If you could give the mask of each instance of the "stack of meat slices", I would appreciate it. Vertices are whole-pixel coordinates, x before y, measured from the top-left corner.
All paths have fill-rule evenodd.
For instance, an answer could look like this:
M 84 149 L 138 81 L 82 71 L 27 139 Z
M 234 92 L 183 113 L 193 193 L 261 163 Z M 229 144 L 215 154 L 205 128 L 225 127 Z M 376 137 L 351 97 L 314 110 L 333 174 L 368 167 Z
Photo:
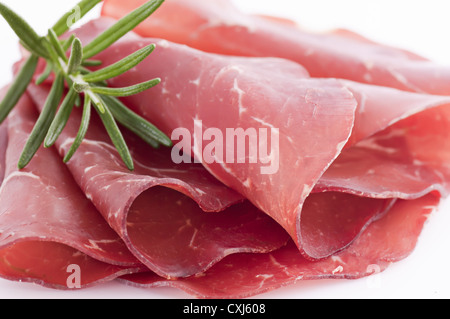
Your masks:
M 291 22 L 273 18 L 244 15 L 225 0 L 172 0 L 167 2 L 135 31 L 97 57 L 106 66 L 152 42 L 158 47 L 149 58 L 133 70 L 108 82 L 112 86 L 125 86 L 157 77 L 162 79 L 161 84 L 141 94 L 123 99 L 126 105 L 155 124 L 170 136 L 179 128 L 189 133 L 188 157 L 198 160 L 177 164 L 170 149 L 153 149 L 124 129 L 136 166 L 135 172 L 127 170 L 97 118 L 93 119 L 85 141 L 69 163 L 63 164 L 61 159 L 69 149 L 78 129 L 81 114 L 76 109 L 55 148 L 41 149 L 28 167 L 19 171 L 15 165 L 49 90 L 49 83 L 31 87 L 0 131 L 1 156 L 0 227 L 0 275 L 7 279 L 37 282 L 45 286 L 67 289 L 70 266 L 76 265 L 81 272 L 80 288 L 115 279 L 141 287 L 169 286 L 179 288 L 198 298 L 240 298 L 257 295 L 298 281 L 327 278 L 362 278 L 408 256 L 414 248 L 428 215 L 437 208 L 450 189 L 450 74 L 450 70 L 406 51 L 377 44 L 350 32 L 338 31 L 325 34 L 307 33 Z M 267 130 L 273 133 L 271 145 L 276 150 L 263 160 L 221 161 L 218 155 L 227 153 L 226 145 L 210 153 L 214 160 L 203 160 L 209 144 L 199 142 L 208 127 L 225 133 L 228 128 Z M 101 17 L 74 31 L 85 44 L 124 15 L 145 1 L 106 0 Z M 268 162 L 277 163 L 275 170 L 266 173 Z

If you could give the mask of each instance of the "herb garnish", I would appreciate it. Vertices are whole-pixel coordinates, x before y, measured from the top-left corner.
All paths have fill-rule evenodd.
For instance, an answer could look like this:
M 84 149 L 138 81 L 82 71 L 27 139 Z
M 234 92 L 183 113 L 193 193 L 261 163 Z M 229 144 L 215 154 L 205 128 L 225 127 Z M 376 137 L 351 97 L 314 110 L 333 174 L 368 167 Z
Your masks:
M 51 147 L 56 141 L 66 125 L 74 106 L 81 106 L 81 97 L 84 97 L 82 118 L 79 131 L 63 162 L 68 162 L 81 144 L 88 130 L 92 105 L 99 115 L 112 141 L 129 170 L 134 170 L 134 165 L 130 152 L 117 123 L 131 130 L 155 149 L 161 145 L 172 147 L 172 141 L 155 126 L 126 107 L 118 98 L 140 93 L 160 83 L 159 78 L 124 88 L 110 88 L 105 81 L 122 74 L 139 64 L 154 51 L 155 45 L 149 45 L 114 64 L 94 72 L 89 71 L 86 67 L 102 65 L 100 61 L 90 59 L 106 49 L 133 29 L 161 6 L 164 0 L 151 0 L 124 17 L 84 47 L 80 39 L 73 35 L 64 41 L 58 38 L 71 28 L 67 22 L 76 9 L 81 19 L 102 0 L 82 0 L 75 8 L 63 15 L 53 27 L 49 29 L 48 34 L 42 37 L 37 34 L 24 19 L 0 2 L 0 13 L 18 36 L 22 45 L 31 53 L 19 71 L 0 105 L 0 123 L 3 122 L 25 92 L 32 79 L 37 67 L 39 58 L 46 59 L 46 68 L 36 81 L 38 85 L 44 82 L 53 72 L 55 77 L 44 107 L 24 148 L 18 164 L 19 169 L 26 167 L 42 144 L 46 147 Z M 60 102 L 64 93 L 65 81 L 70 89 L 59 107 Z M 65 53 L 71 48 L 69 56 Z

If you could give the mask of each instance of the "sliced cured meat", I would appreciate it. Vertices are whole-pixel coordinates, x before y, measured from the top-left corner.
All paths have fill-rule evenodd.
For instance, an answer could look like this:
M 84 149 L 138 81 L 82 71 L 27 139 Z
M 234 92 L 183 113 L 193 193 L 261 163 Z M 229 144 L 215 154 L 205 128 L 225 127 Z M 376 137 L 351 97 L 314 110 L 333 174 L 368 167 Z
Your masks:
M 200 143 L 207 128 L 217 128 L 225 137 L 227 128 L 260 129 L 273 129 L 279 139 L 279 161 L 278 171 L 265 175 L 261 173 L 261 163 L 230 163 L 218 160 L 202 163 L 214 176 L 249 199 L 252 203 L 277 221 L 291 236 L 305 257 L 315 259 L 324 258 L 346 247 L 359 233 L 355 229 L 363 230 L 367 222 L 379 214 L 380 210 L 368 205 L 362 216 L 363 220 L 356 219 L 352 231 L 342 233 L 342 240 L 324 240 L 316 236 L 316 232 L 326 233 L 329 226 L 313 218 L 306 218 L 307 214 L 302 208 L 311 191 L 318 192 L 344 189 L 351 194 L 388 199 L 400 191 L 409 192 L 413 191 L 394 178 L 395 174 L 417 173 L 417 160 L 425 150 L 412 154 L 401 145 L 394 144 L 390 146 L 409 158 L 408 166 L 401 162 L 385 157 L 382 162 L 359 164 L 361 171 L 365 164 L 368 170 L 387 165 L 391 178 L 384 183 L 380 175 L 366 176 L 364 180 L 355 178 L 345 185 L 340 183 L 351 175 L 352 169 L 342 170 L 337 174 L 327 174 L 327 169 L 334 171 L 339 167 L 341 150 L 357 153 L 358 149 L 351 147 L 358 143 L 368 143 L 368 138 L 415 113 L 420 120 L 423 111 L 448 103 L 448 98 L 408 92 L 341 80 L 309 78 L 299 66 L 286 60 L 267 58 L 252 58 L 234 57 L 210 54 L 187 47 L 155 39 L 138 40 L 133 37 L 104 52 L 99 58 L 107 65 L 151 42 L 155 42 L 158 48 L 152 56 L 132 72 L 111 81 L 112 86 L 126 86 L 156 76 L 163 78 L 161 85 L 138 96 L 125 99 L 126 104 L 161 127 L 169 134 L 178 128 L 184 128 L 189 132 L 191 156 L 202 159 L 209 142 Z M 418 182 L 414 197 L 421 196 L 436 187 L 445 192 L 447 171 L 445 154 L 439 161 L 440 165 L 421 164 L 420 169 L 429 173 L 432 178 Z M 439 140 L 447 138 L 445 124 L 428 117 L 425 126 L 436 125 L 442 127 Z M 89 25 L 90 35 L 95 28 L 100 28 L 109 20 L 99 20 Z M 381 184 L 392 188 L 389 194 L 377 193 Z M 223 149 L 215 154 L 225 154 L 227 150 Z M 334 216 L 333 210 L 328 210 L 329 216 Z M 80 30 L 78 34 L 83 36 L 86 31 Z M 335 237 L 340 232 L 329 232 Z M 404 193 L 402 198 L 414 195 Z M 181 67 L 179 60 L 186 62 Z M 431 140 L 437 136 L 430 135 Z
M 450 172 L 446 164 L 449 160 L 448 143 L 448 131 L 450 127 L 448 120 L 448 106 L 428 110 L 404 120 L 373 136 L 358 143 L 352 147 L 344 151 L 328 170 L 324 174 L 315 186 L 315 191 L 330 190 L 347 192 L 364 196 L 379 198 L 401 198 L 408 199 L 420 197 L 433 190 L 437 190 L 445 197 L 448 193 Z M 431 130 L 435 131 L 430 134 Z
M 34 162 L 26 169 L 21 171 L 17 170 L 17 161 L 29 133 L 38 115 L 31 100 L 25 95 L 19 102 L 5 126 L 7 130 L 7 146 L 5 150 L 5 176 L 0 191 L 0 276 L 12 279 L 38 282 L 52 287 L 67 288 L 66 280 L 70 276 L 65 269 L 72 264 L 78 265 L 83 275 L 79 284 L 83 287 L 115 278 L 120 275 L 141 269 L 141 263 L 128 251 L 120 238 L 108 225 L 90 202 L 85 197 L 78 187 L 54 150 L 43 149 L 38 152 Z
M 269 254 L 240 254 L 229 256 L 201 276 L 174 281 L 162 280 L 151 273 L 142 273 L 123 276 L 118 279 L 129 285 L 148 288 L 166 286 L 179 288 L 199 298 L 243 298 L 267 292 L 280 287 L 306 280 L 313 280 L 330 278 L 341 279 L 356 279 L 382 271 L 392 263 L 408 256 L 415 246 L 417 239 L 428 216 L 439 203 L 439 196 L 433 193 L 419 199 L 407 201 L 401 200 L 396 203 L 391 211 L 380 219 L 370 225 L 364 233 L 345 251 L 320 261 L 311 262 L 299 255 L 296 246 L 292 243 L 281 249 Z M 297 289 L 303 289 L 301 285 Z
M 433 190 L 437 190 L 444 196 L 448 195 L 450 173 L 446 164 L 450 160 L 448 146 L 450 124 L 448 120 L 449 101 L 446 97 L 404 92 L 399 90 L 344 81 L 347 87 L 352 91 L 358 102 L 354 129 L 345 149 L 315 185 L 315 192 L 335 190 L 366 196 L 380 198 L 401 198 L 408 199 L 420 197 Z
M 170 150 L 154 150 L 136 137 L 126 134 L 135 163 L 136 169 L 131 173 L 124 165 L 101 124 L 94 118 L 85 140 L 67 167 L 87 198 L 89 198 L 111 227 L 120 235 L 130 252 L 146 266 L 163 277 L 170 278 L 190 276 L 203 271 L 227 255 L 239 252 L 268 252 L 285 245 L 289 238 L 285 231 L 269 217 L 247 201 L 240 195 L 215 179 L 199 164 L 174 164 L 170 157 Z M 81 114 L 75 111 L 56 146 L 62 157 L 69 149 L 78 129 Z M 49 91 L 48 87 L 31 85 L 28 91 L 37 105 L 42 106 Z
M 90 257 L 71 247 L 54 241 L 43 241 L 38 239 L 34 241 L 20 241 L 12 245 L 0 249 L 0 271 L 1 277 L 9 280 L 35 283 L 49 288 L 65 290 L 78 288 L 78 289 L 90 287 L 114 280 L 119 276 L 142 271 L 142 267 L 126 267 L 109 264 Z
M 47 221 L 45 211 L 37 224 L 22 229 L 23 234 L 5 233 L 5 244 L 0 250 L 4 262 L 0 267 L 3 276 L 16 279 L 43 280 L 43 284 L 62 287 L 67 276 L 33 261 L 42 249 L 52 249 L 53 266 L 63 270 L 68 262 L 92 265 L 92 273 L 85 285 L 133 272 L 122 280 L 138 285 L 178 287 L 200 297 L 243 297 L 263 292 L 303 279 L 336 278 L 357 278 L 370 274 L 371 265 L 383 269 L 391 262 L 406 257 L 413 248 L 427 216 L 448 188 L 447 150 L 439 148 L 448 143 L 448 99 L 336 79 L 311 78 L 305 68 L 292 61 L 276 58 L 252 58 L 212 54 L 168 41 L 131 35 L 98 56 L 106 66 L 150 43 L 157 43 L 157 49 L 151 57 L 127 74 L 110 81 L 111 86 L 124 86 L 161 76 L 162 84 L 140 95 L 124 99 L 125 103 L 168 133 L 188 134 L 184 144 L 178 144 L 188 155 L 184 160 L 196 160 L 202 163 L 175 163 L 174 158 L 179 150 L 153 150 L 128 132 L 124 133 L 136 164 L 134 173 L 127 170 L 97 118 L 93 119 L 86 139 L 67 167 L 60 164 L 61 179 L 39 184 L 47 189 L 42 198 L 61 203 L 50 194 L 48 184 L 62 192 L 83 194 L 80 200 L 90 207 L 81 214 L 93 211 L 127 252 L 133 264 L 118 264 L 110 255 L 109 247 L 78 252 L 77 243 L 83 243 L 84 237 L 73 238 L 73 246 L 61 241 L 60 229 L 47 228 L 55 237 L 33 237 Z M 45 175 L 57 154 L 64 157 L 78 129 L 80 115 L 77 109 L 54 149 L 41 151 L 29 167 L 32 173 L 9 171 L 9 159 L 17 160 L 18 144 L 8 143 L 15 137 L 21 137 L 22 145 L 27 135 L 15 130 L 20 122 L 31 129 L 32 112 L 20 109 L 10 119 L 7 132 L 0 131 L 8 148 L 5 154 L 5 175 L 0 194 L 0 207 L 27 205 L 10 201 L 3 193 L 12 192 L 34 174 L 41 182 L 47 179 L 33 171 L 34 166 Z M 238 147 L 211 143 L 213 136 L 219 142 L 230 127 L 235 129 L 233 139 L 243 135 L 251 141 L 253 128 L 257 133 L 255 143 L 241 143 L 249 148 L 241 154 Z M 75 31 L 85 43 L 109 26 L 113 19 L 98 19 Z M 28 93 L 39 110 L 42 106 L 50 87 L 30 85 Z M 14 225 L 12 210 L 7 209 L 0 216 L 2 225 Z M 101 236 L 80 222 L 75 228 L 82 233 L 88 229 L 86 237 Z M 412 181 L 407 185 L 394 177 L 399 173 Z M 233 151 L 233 161 L 219 161 Z M 347 39 L 357 39 L 357 35 L 343 34 Z M 387 168 L 388 174 L 379 174 L 381 166 Z M 252 145 L 264 150 L 255 154 Z M 405 53 L 411 60 L 424 60 Z M 354 172 L 367 172 L 363 179 Z M 55 272 L 46 280 L 45 271 Z M 41 161 L 50 154 L 53 160 Z M 33 212 L 25 207 L 24 214 Z
M 355 122 L 352 134 L 346 146 L 348 148 L 356 143 L 374 135 L 402 120 L 427 109 L 431 109 L 445 105 L 450 104 L 450 97 L 446 96 L 435 96 L 427 94 L 413 93 L 405 92 L 397 89 L 387 88 L 382 86 L 370 85 L 350 81 L 342 80 L 341 82 L 345 87 L 351 91 L 358 103 L 358 107 L 355 116 Z
M 297 239 L 297 223 L 302 204 L 323 172 L 339 154 L 350 136 L 354 121 L 356 102 L 351 93 L 339 81 L 331 79 L 311 79 L 298 64 L 285 60 L 269 58 L 252 59 L 211 54 L 165 41 L 148 39 L 132 40 L 118 44 L 98 57 L 107 65 L 149 43 L 156 41 L 158 49 L 133 72 L 110 81 L 112 86 L 126 86 L 157 75 L 162 78 L 162 84 L 155 89 L 126 100 L 126 104 L 149 119 L 168 134 L 179 128 L 187 129 L 190 134 L 189 142 L 193 147 L 185 150 L 199 160 L 203 160 L 207 142 L 200 144 L 206 128 L 217 128 L 225 137 L 227 128 L 266 130 L 266 139 L 260 140 L 261 146 L 272 140 L 272 150 L 267 150 L 264 159 L 250 163 L 252 154 L 246 153 L 243 163 L 239 163 L 236 152 L 232 164 L 218 158 L 208 163 L 202 163 L 215 177 L 250 200 L 254 205 L 271 216 L 302 246 Z M 84 33 L 94 34 L 111 22 L 103 18 L 76 32 L 83 39 Z M 227 154 L 230 149 L 224 143 L 215 154 Z M 264 175 L 264 169 L 268 169 L 271 164 L 274 171 Z M 320 144 L 315 138 L 321 135 Z M 265 160 L 272 158 L 271 163 Z M 200 128 L 203 121 L 204 129 Z
M 352 195 L 340 192 L 326 191 L 328 192 L 310 194 L 303 204 L 297 228 L 297 237 L 302 246 L 302 248 L 308 259 L 319 259 L 327 257 L 342 250 L 352 243 L 370 223 L 379 218 L 390 210 L 396 199 L 376 199 Z
M 282 57 L 301 63 L 315 77 L 331 77 L 347 79 L 359 82 L 393 87 L 404 90 L 437 94 L 449 94 L 450 68 L 436 64 L 407 51 L 375 43 L 349 31 L 339 30 L 327 33 L 315 33 L 304 30 L 293 24 L 246 14 L 240 11 L 228 0 L 174 0 L 165 2 L 158 11 L 135 30 L 140 34 L 147 37 L 157 37 L 184 44 L 209 52 L 234 55 Z M 106 0 L 103 7 L 103 15 L 118 18 L 145 2 L 145 0 L 122 1 L 118 0 Z
M 13 243 L 26 237 L 55 240 L 70 244 L 97 259 L 120 265 L 139 265 L 137 261 L 128 251 L 123 243 L 114 231 L 108 226 L 92 204 L 80 190 L 67 169 L 61 162 L 57 153 L 52 150 L 43 149 L 38 153 L 33 165 L 23 170 L 17 170 L 17 162 L 29 134 L 37 118 L 37 113 L 30 99 L 26 97 L 13 112 L 8 122 L 8 146 L 6 156 L 6 163 L 5 178 L 0 189 L 2 244 Z M 26 199 L 22 198 L 23 194 L 27 194 Z

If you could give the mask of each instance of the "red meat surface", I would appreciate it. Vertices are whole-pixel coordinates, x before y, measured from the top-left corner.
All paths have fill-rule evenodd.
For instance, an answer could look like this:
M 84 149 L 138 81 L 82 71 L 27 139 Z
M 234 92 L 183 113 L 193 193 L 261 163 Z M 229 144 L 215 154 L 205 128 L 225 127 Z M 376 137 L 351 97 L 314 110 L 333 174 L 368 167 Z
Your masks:
M 382 212 L 392 198 L 419 197 L 435 189 L 446 193 L 448 171 L 445 164 L 450 154 L 440 148 L 448 138 L 448 121 L 438 113 L 447 111 L 448 98 L 422 94 L 334 79 L 317 79 L 305 75 L 300 66 L 287 60 L 268 58 L 247 58 L 210 54 L 185 46 L 156 39 L 136 39 L 114 45 L 114 56 L 105 52 L 99 56 L 107 65 L 143 46 L 155 42 L 158 48 L 155 53 L 132 73 L 110 80 L 112 86 L 127 86 L 159 75 L 162 79 L 162 85 L 139 95 L 124 99 L 126 104 L 164 129 L 168 134 L 179 127 L 186 128 L 191 132 L 192 157 L 200 157 L 206 146 L 196 148 L 196 139 L 201 139 L 196 130 L 196 121 L 201 121 L 205 128 L 219 128 L 223 133 L 229 127 L 256 128 L 279 128 L 279 170 L 273 174 L 261 174 L 259 163 L 202 163 L 215 177 L 250 200 L 254 205 L 270 216 L 286 230 L 306 258 L 319 259 L 326 257 L 344 248 L 364 229 L 366 224 Z M 340 196 L 339 200 L 346 202 L 353 195 L 356 202 L 364 200 L 374 204 L 361 205 L 362 209 L 346 209 L 337 219 L 333 209 L 337 204 L 323 204 L 321 211 L 326 218 L 317 218 L 318 213 L 308 209 L 307 200 L 312 193 L 345 189 L 349 196 Z M 403 134 L 405 122 L 416 120 L 416 124 L 406 129 L 416 131 L 419 136 L 432 136 L 422 133 L 430 126 L 434 126 L 436 133 L 426 145 L 414 140 L 414 134 Z M 390 174 L 369 174 L 374 170 L 387 166 Z M 359 175 L 350 184 L 340 183 L 359 170 Z M 418 191 L 397 196 L 404 188 L 415 186 Z M 431 147 L 439 156 L 430 161 L 426 159 Z M 95 29 L 108 20 L 92 22 Z M 390 193 L 379 192 L 380 187 L 389 187 Z M 354 220 L 342 229 L 342 220 Z M 388 130 L 398 131 L 403 132 L 399 138 Z M 417 181 L 415 185 L 405 182 L 407 178 Z M 180 58 L 185 62 L 182 67 L 176 63 Z M 322 195 L 328 203 L 333 196 Z M 427 175 L 425 180 L 416 174 Z M 341 207 L 353 207 L 344 203 Z M 373 199 L 361 198 L 360 194 Z M 344 161 L 348 168 L 343 170 Z M 265 82 L 270 77 L 271 83 Z
M 413 53 L 374 42 L 350 31 L 344 30 L 336 30 L 328 32 L 312 32 L 285 20 L 249 15 L 240 11 L 228 0 L 173 0 L 165 2 L 154 15 L 139 26 L 136 31 L 145 37 L 158 37 L 210 52 L 233 55 L 280 57 L 295 61 L 303 65 L 313 77 L 331 77 L 347 79 L 359 82 L 393 87 L 404 90 L 437 94 L 449 94 L 450 69 L 427 60 Z M 145 0 L 122 1 L 118 0 L 106 0 L 103 7 L 103 15 L 117 18 L 143 4 Z
M 69 265 L 76 264 L 83 268 L 81 286 L 88 286 L 114 278 L 122 274 L 140 269 L 140 263 L 128 250 L 118 235 L 112 230 L 79 188 L 54 149 L 41 149 L 30 166 L 23 170 L 17 170 L 17 162 L 27 137 L 37 118 L 37 111 L 29 98 L 25 95 L 14 110 L 7 124 L 7 144 L 5 160 L 5 176 L 0 191 L 0 272 L 3 277 L 43 283 L 48 286 L 67 288 L 66 280 L 69 275 L 66 270 Z
M 170 150 L 154 150 L 134 136 L 129 136 L 130 147 L 137 168 L 131 173 L 125 166 L 100 123 L 93 124 L 81 147 L 67 166 L 77 184 L 94 205 L 107 223 L 122 238 L 130 252 L 146 266 L 165 278 L 190 276 L 203 271 L 228 254 L 240 252 L 267 252 L 285 245 L 288 239 L 283 229 L 241 196 L 215 179 L 200 164 L 175 165 L 170 158 Z M 68 151 L 80 120 L 80 114 L 74 113 L 56 147 L 62 156 Z M 43 98 L 48 94 L 48 88 L 31 86 L 29 91 L 38 105 L 42 105 Z M 271 237 L 265 236 L 267 232 L 271 233 Z
M 49 84 L 31 85 L 0 131 L 0 276 L 13 280 L 31 281 L 54 288 L 66 289 L 69 265 L 80 265 L 84 287 L 115 279 L 140 287 L 170 286 L 181 289 L 199 298 L 244 298 L 303 280 L 330 278 L 362 278 L 408 256 L 414 248 L 427 217 L 449 192 L 450 128 L 450 98 L 444 95 L 445 69 L 406 51 L 380 45 L 349 32 L 340 31 L 327 34 L 310 34 L 288 21 L 266 17 L 248 16 L 238 12 L 226 1 L 193 1 L 173 0 L 166 2 L 154 16 L 137 29 L 141 36 L 132 33 L 96 57 L 107 66 L 151 43 L 157 44 L 155 52 L 142 63 L 125 74 L 109 81 L 111 87 L 122 87 L 159 77 L 161 84 L 138 95 L 122 99 L 127 106 L 153 123 L 174 139 L 175 148 L 153 149 L 127 130 L 123 130 L 135 164 L 134 172 L 127 169 L 97 117 L 93 117 L 86 138 L 73 158 L 66 165 L 61 160 L 69 149 L 77 133 L 82 111 L 76 108 L 56 145 L 51 148 L 41 148 L 25 170 L 17 170 L 18 157 L 50 90 Z M 207 133 L 209 128 L 226 136 L 229 128 L 268 133 L 269 140 L 249 141 L 246 154 L 221 144 L 212 149 Z M 73 31 L 86 44 L 116 21 L 103 16 Z M 102 14 L 119 17 L 142 2 L 107 0 Z M 180 145 L 172 133 L 180 129 L 189 135 L 183 163 L 174 162 L 174 154 L 180 155 Z M 221 161 L 231 150 L 235 151 L 233 160 Z M 267 152 L 251 153 L 253 147 Z

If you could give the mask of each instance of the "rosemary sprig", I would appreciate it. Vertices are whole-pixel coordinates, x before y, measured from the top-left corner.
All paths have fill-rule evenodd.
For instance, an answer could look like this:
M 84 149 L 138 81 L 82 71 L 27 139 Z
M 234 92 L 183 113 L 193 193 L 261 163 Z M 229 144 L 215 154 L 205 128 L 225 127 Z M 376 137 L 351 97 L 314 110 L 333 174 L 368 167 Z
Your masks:
M 69 151 L 65 154 L 64 162 L 68 162 L 82 143 L 89 126 L 92 107 L 97 111 L 106 130 L 128 169 L 133 170 L 134 166 L 131 154 L 118 125 L 121 124 L 136 134 L 153 147 L 172 146 L 172 141 L 162 132 L 152 124 L 126 107 L 118 98 L 138 94 L 160 83 L 161 79 L 157 78 L 145 82 L 122 88 L 110 88 L 106 81 L 127 72 L 147 58 L 156 49 L 153 44 L 141 49 L 112 65 L 93 72 L 85 68 L 91 66 L 99 66 L 103 63 L 92 58 L 113 44 L 147 18 L 161 6 L 164 0 L 151 0 L 121 19 L 115 24 L 85 46 L 73 33 L 67 40 L 59 40 L 60 36 L 70 29 L 69 20 L 76 11 L 78 18 L 82 18 L 102 0 L 82 0 L 75 8 L 62 16 L 45 36 L 39 36 L 23 18 L 0 2 L 0 12 L 19 38 L 22 45 L 30 52 L 30 56 L 20 70 L 0 105 L 0 122 L 3 122 L 25 92 L 34 75 L 39 58 L 45 59 L 46 65 L 44 72 L 37 77 L 36 84 L 41 85 L 53 72 L 55 76 L 49 96 L 24 148 L 18 164 L 20 169 L 26 167 L 42 144 L 46 147 L 51 147 L 56 142 L 66 125 L 75 106 L 81 106 L 81 98 L 84 98 L 82 117 L 79 130 Z M 65 81 L 70 89 L 61 102 L 64 93 Z M 70 54 L 66 54 L 70 47 Z

